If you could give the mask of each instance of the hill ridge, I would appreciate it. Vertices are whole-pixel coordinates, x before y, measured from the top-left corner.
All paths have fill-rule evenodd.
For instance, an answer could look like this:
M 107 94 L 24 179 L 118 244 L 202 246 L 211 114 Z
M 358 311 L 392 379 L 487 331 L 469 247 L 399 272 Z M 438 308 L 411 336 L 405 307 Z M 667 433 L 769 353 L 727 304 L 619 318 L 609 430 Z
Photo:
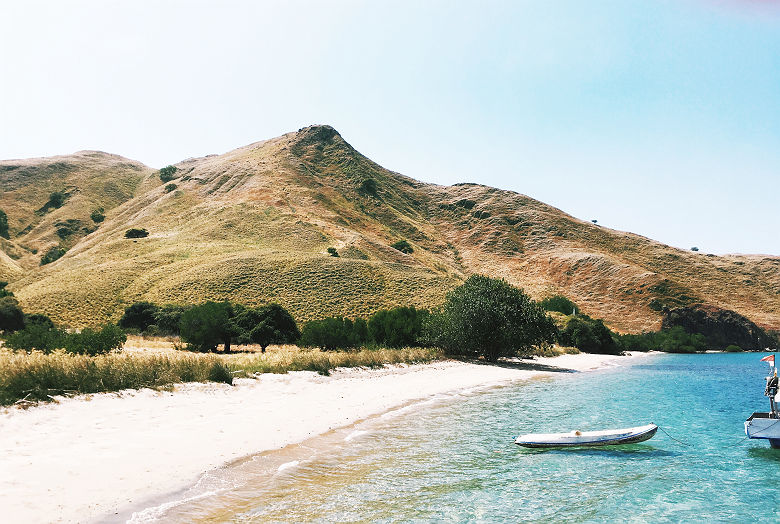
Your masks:
M 401 303 L 427 308 L 441 302 L 446 292 L 473 272 L 505 277 L 538 298 L 555 293 L 566 294 L 590 315 L 602 318 L 620 332 L 659 328 L 663 308 L 702 303 L 737 311 L 763 327 L 780 330 L 780 257 L 753 255 L 716 256 L 679 250 L 643 236 L 595 225 L 521 193 L 466 182 L 448 186 L 424 183 L 384 168 L 358 152 L 330 125 L 315 125 L 216 155 L 186 159 L 174 164 L 178 169 L 170 192 L 153 169 L 118 155 L 68 157 L 73 167 L 56 172 L 42 159 L 29 159 L 27 168 L 40 187 L 3 192 L 0 207 L 8 212 L 13 236 L 0 247 L 23 272 L 6 269 L 12 287 L 24 305 L 77 327 L 116 318 L 125 305 L 140 299 L 179 303 L 230 297 L 251 304 L 278 300 L 302 319 L 334 314 L 356 316 Z M 40 206 L 55 183 L 70 182 L 77 190 L 64 206 L 42 217 L 10 206 L 18 202 Z M 90 230 L 61 240 L 55 224 L 77 219 Z M 40 253 L 58 244 L 69 249 L 60 260 L 39 267 Z M 151 233 L 147 239 L 126 240 L 122 232 L 131 227 L 144 227 Z M 90 225 L 88 218 L 95 205 L 105 208 L 105 222 Z M 0 190 L 11 184 L 7 161 L 0 161 Z M 407 255 L 390 247 L 397 240 L 407 240 L 415 251 Z M 105 190 L 123 180 L 121 192 Z M 326 248 L 334 247 L 341 257 L 330 257 Z

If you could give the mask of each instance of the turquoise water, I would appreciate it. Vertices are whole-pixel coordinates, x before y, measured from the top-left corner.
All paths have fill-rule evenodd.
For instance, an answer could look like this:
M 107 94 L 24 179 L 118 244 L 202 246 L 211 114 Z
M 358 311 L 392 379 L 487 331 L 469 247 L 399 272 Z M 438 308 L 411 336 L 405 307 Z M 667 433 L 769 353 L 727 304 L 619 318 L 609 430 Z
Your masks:
M 598 521 L 661 522 L 780 522 L 780 450 L 770 450 L 767 441 L 744 440 L 743 422 L 751 412 L 769 409 L 762 390 L 767 367 L 757 354 L 707 354 L 703 355 L 663 355 L 631 360 L 632 365 L 582 374 L 564 374 L 491 390 L 462 392 L 418 403 L 282 451 L 258 455 L 207 477 L 177 500 L 137 516 L 136 520 L 222 522 L 400 520 L 584 522 Z M 512 443 L 513 437 L 521 433 L 594 429 L 640 425 L 653 421 L 688 446 L 678 443 L 661 432 L 645 443 L 613 448 L 538 451 L 522 449 Z

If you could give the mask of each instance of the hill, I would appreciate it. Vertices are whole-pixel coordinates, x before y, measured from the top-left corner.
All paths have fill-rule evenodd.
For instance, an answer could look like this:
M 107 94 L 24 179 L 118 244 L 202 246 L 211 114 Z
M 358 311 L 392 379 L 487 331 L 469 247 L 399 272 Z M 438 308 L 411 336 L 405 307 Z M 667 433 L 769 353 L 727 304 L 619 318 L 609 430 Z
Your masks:
M 12 240 L 1 245 L 0 270 L 27 310 L 44 312 L 74 327 L 116 319 L 126 305 L 142 298 L 160 303 L 189 303 L 226 298 L 252 305 L 278 300 L 301 320 L 337 314 L 355 317 L 399 303 L 431 308 L 441 302 L 446 292 L 474 272 L 504 277 L 538 297 L 563 293 L 592 316 L 604 318 L 615 330 L 636 332 L 660 327 L 663 308 L 701 303 L 738 312 L 764 328 L 780 330 L 780 256 L 716 256 L 679 250 L 634 234 L 607 229 L 570 216 L 560 210 L 521 194 L 473 184 L 442 186 L 422 183 L 383 168 L 356 151 L 330 126 L 313 126 L 269 140 L 255 143 L 227 153 L 178 162 L 173 191 L 167 191 L 154 170 L 118 156 L 88 151 L 65 157 L 0 162 L 0 206 L 9 216 Z M 41 254 L 53 246 L 68 250 L 59 260 L 40 266 Z M 124 239 L 123 232 L 132 226 L 149 230 L 148 238 Z M 54 190 L 68 194 L 61 208 L 45 208 Z M 96 207 L 105 209 L 105 221 L 94 224 L 88 217 Z M 414 250 L 405 254 L 390 245 L 405 239 Z M 340 257 L 329 256 L 327 248 L 335 248 Z M 76 231 L 63 236 L 62 228 Z

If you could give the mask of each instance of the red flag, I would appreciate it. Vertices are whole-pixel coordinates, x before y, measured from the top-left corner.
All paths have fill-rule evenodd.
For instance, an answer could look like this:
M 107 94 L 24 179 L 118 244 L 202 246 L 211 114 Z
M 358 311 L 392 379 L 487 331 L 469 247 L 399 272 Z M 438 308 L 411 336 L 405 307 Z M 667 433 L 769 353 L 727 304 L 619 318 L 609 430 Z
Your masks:
M 760 360 L 762 361 L 766 361 L 771 363 L 774 364 L 775 360 L 775 356 L 774 354 L 765 357 Z

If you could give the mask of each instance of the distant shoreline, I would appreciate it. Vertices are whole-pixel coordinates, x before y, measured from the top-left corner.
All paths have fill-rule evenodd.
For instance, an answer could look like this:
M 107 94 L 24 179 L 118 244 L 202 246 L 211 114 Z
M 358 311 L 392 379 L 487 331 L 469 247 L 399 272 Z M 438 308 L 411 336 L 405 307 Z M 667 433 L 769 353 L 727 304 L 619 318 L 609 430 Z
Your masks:
M 0 475 L 0 503 L 9 522 L 35 522 L 44 521 L 79 522 L 110 519 L 144 508 L 138 506 L 192 485 L 202 474 L 248 455 L 280 448 L 381 413 L 418 399 L 465 388 L 497 386 L 565 370 L 586 371 L 620 365 L 643 353 L 626 356 L 583 354 L 533 359 L 518 366 L 498 366 L 449 361 L 407 366 L 393 366 L 378 370 L 340 369 L 328 378 L 309 371 L 238 380 L 235 387 L 215 383 L 178 385 L 171 391 L 142 390 L 61 399 L 58 404 L 41 405 L 28 410 L 8 409 L 0 412 L 0 445 L 5 463 Z

